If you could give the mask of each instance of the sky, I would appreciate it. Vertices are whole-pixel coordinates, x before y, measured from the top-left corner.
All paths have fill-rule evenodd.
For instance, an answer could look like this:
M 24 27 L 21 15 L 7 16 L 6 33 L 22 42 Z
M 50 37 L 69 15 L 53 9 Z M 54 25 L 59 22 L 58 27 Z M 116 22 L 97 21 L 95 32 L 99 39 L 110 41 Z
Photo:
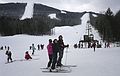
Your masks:
M 22 2 L 27 3 L 25 2 L 30 3 L 39 3 L 47 5 L 52 7 L 57 8 L 61 10 L 65 10 L 75 12 L 90 11 L 98 12 L 102 12 L 106 11 L 109 6 L 113 12 L 116 13 L 120 8 L 120 3 L 119 5 L 120 1 L 120 0 L 0 0 L 0 3 L 9 2 Z

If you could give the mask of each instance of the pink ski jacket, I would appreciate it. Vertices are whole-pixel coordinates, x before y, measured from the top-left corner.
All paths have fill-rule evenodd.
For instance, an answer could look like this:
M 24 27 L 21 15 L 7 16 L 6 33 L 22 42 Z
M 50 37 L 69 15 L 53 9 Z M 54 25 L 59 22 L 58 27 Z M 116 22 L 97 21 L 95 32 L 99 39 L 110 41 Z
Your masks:
M 47 46 L 48 53 L 49 55 L 53 54 L 52 43 L 49 43 Z

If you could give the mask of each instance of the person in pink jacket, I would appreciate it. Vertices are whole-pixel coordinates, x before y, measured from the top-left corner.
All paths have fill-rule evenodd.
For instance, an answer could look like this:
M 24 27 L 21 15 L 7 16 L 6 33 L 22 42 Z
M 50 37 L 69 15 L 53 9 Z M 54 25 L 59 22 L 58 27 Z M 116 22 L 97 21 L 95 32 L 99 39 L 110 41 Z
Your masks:
M 47 46 L 48 54 L 49 58 L 49 62 L 48 63 L 47 68 L 50 68 L 52 63 L 52 61 L 53 57 L 52 59 L 53 53 L 53 51 L 52 44 L 53 46 L 52 39 L 49 39 L 49 44 Z

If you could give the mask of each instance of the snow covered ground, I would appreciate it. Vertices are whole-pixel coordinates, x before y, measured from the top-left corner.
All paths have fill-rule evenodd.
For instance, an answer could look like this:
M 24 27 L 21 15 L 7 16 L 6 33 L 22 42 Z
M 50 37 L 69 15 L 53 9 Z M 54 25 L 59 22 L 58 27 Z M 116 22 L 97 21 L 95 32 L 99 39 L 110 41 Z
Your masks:
M 12 56 L 14 60 L 16 60 L 15 62 L 7 64 L 4 63 L 6 63 L 6 59 L 5 50 L 0 50 L 0 76 L 66 76 L 74 76 L 72 75 L 79 76 L 77 75 L 82 76 L 120 76 L 120 71 L 119 73 L 120 67 L 120 59 L 119 61 L 120 55 L 120 49 L 119 47 L 115 48 L 116 47 L 106 48 L 102 48 L 96 49 L 96 52 L 93 51 L 93 49 L 75 49 L 73 48 L 73 44 L 78 43 L 79 40 L 82 39 L 82 35 L 85 34 L 86 28 L 86 23 L 89 19 L 89 14 L 85 14 L 82 18 L 82 23 L 83 24 L 72 27 L 67 26 L 63 27 L 56 27 L 54 28 L 55 32 L 55 35 L 49 36 L 35 36 L 23 35 L 19 35 L 4 37 L 0 37 L 0 46 L 10 46 L 10 50 L 11 50 L 13 54 Z M 63 35 L 65 44 L 70 44 L 70 48 L 66 49 L 65 49 L 63 61 L 62 60 L 63 64 L 72 65 L 77 65 L 77 67 L 71 67 L 72 71 L 71 73 L 43 73 L 40 68 L 45 67 L 46 67 L 48 60 L 46 45 L 48 44 L 48 39 L 53 39 L 58 38 L 59 35 Z M 33 51 L 29 50 L 29 47 L 33 42 L 37 48 L 37 44 L 45 44 L 45 46 L 44 50 L 36 50 L 34 55 L 31 57 L 34 59 L 26 61 L 20 61 L 24 59 L 24 55 L 25 51 L 29 51 L 31 55 L 31 52 Z M 94 34 L 95 32 L 95 37 L 96 39 L 100 39 L 100 38 L 98 34 L 94 29 L 93 32 Z M 67 61 L 67 62 L 64 61 L 68 60 Z M 66 58 L 67 56 L 67 60 Z M 69 52 L 66 52 L 67 51 Z

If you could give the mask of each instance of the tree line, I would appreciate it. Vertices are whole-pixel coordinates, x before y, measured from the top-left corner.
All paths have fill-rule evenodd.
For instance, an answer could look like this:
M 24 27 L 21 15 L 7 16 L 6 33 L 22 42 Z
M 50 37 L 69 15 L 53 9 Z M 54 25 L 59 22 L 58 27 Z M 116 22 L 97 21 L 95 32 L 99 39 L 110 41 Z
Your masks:
M 43 16 L 38 18 L 34 18 L 21 20 L 15 18 L 2 16 L 0 18 L 0 35 L 3 36 L 10 36 L 18 34 L 22 34 L 37 35 L 50 34 L 51 30 L 54 26 L 55 22 L 56 21 L 52 20 L 48 17 Z
M 45 34 L 50 35 L 54 33 L 52 32 L 54 31 L 50 30 L 56 26 L 72 26 L 76 25 L 81 24 L 80 16 L 79 18 L 75 18 L 71 17 L 70 19 L 67 15 L 68 18 L 63 18 L 58 15 L 59 16 L 58 18 L 60 19 L 52 19 L 46 15 L 39 15 L 37 16 L 33 16 L 33 18 L 29 19 L 30 18 L 22 20 L 21 20 L 17 18 L 5 16 L 0 16 L 0 35 L 3 36 L 10 36 L 18 34 L 22 34 L 35 35 L 47 35 Z
M 90 22 L 98 31 L 100 35 L 104 42 L 105 41 L 112 41 L 113 42 L 120 41 L 120 10 L 115 14 L 112 12 L 110 8 L 108 8 L 104 14 L 97 14 L 97 17 L 94 17 L 92 13 L 90 13 Z

